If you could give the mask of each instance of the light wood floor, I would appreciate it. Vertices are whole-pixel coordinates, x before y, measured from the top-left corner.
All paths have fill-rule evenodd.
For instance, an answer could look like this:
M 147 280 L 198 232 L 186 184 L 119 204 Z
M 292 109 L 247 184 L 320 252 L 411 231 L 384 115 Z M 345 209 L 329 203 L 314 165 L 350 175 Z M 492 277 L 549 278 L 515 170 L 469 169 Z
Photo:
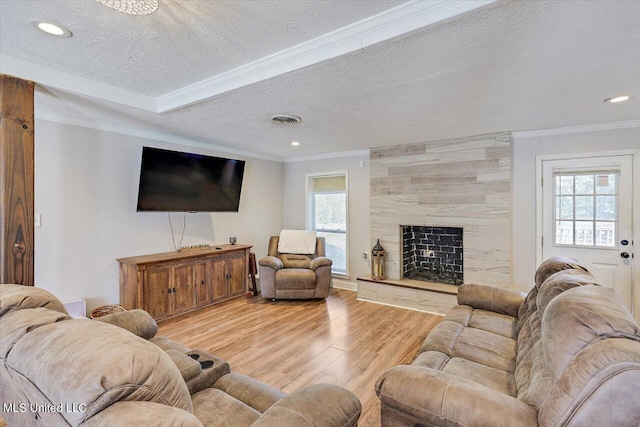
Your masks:
M 380 426 L 379 402 L 374 390 L 375 381 L 386 370 L 398 364 L 410 363 L 416 355 L 424 338 L 433 327 L 442 320 L 440 316 L 358 301 L 355 292 L 334 289 L 326 300 L 310 301 L 274 301 L 257 298 L 239 298 L 161 325 L 158 334 L 166 336 L 193 348 L 204 350 L 228 361 L 232 370 L 258 379 L 290 393 L 307 385 L 321 382 L 340 385 L 354 392 L 363 404 L 363 411 L 359 426 Z
M 375 380 L 386 370 L 398 364 L 410 363 L 415 357 L 424 337 L 441 320 L 440 316 L 358 301 L 355 292 L 334 289 L 326 300 L 314 301 L 278 301 L 238 298 L 160 325 L 159 335 L 164 335 L 188 346 L 210 352 L 228 361 L 233 371 L 245 374 L 282 389 L 289 393 L 308 385 L 321 382 L 337 384 L 353 391 L 364 405 L 359 426 L 380 426 L 379 402 L 374 391 Z M 0 427 L 6 426 L 0 418 Z

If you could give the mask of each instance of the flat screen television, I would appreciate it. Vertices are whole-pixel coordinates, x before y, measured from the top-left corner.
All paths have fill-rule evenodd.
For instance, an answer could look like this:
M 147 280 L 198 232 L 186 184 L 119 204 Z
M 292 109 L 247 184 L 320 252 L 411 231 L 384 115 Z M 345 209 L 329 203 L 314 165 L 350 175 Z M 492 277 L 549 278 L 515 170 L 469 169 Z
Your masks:
M 245 161 L 145 147 L 143 147 L 137 206 L 137 211 L 192 212 L 237 212 L 239 208 Z

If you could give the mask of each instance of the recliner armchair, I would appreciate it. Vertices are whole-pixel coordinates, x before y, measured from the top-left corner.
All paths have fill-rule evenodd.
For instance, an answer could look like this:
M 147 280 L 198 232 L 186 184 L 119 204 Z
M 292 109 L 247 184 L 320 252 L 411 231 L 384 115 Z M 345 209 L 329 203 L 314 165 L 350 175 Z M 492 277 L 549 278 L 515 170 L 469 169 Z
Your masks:
M 261 294 L 263 298 L 282 299 L 303 299 L 326 298 L 329 294 L 331 279 L 331 272 L 332 260 L 326 257 L 326 246 L 324 237 L 317 237 L 315 250 L 314 254 L 298 254 L 280 253 L 278 250 L 279 236 L 271 236 L 267 256 L 259 260 L 260 282 Z

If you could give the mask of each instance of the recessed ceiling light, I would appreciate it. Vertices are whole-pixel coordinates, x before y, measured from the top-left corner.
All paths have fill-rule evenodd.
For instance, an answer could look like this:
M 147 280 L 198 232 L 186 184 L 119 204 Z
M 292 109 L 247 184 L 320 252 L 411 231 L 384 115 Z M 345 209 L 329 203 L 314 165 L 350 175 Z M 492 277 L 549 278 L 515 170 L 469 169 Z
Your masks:
M 39 20 L 35 20 L 31 22 L 36 28 L 48 34 L 59 37 L 64 38 L 72 37 L 72 33 L 68 29 L 61 25 L 57 23 L 50 21 Z
M 623 102 L 629 100 L 630 98 L 630 96 L 626 95 L 621 95 L 623 96 L 619 96 L 606 99 L 604 102 L 615 103 Z
M 291 144 L 291 145 L 296 147 L 301 145 L 300 142 L 296 141 L 292 141 Z

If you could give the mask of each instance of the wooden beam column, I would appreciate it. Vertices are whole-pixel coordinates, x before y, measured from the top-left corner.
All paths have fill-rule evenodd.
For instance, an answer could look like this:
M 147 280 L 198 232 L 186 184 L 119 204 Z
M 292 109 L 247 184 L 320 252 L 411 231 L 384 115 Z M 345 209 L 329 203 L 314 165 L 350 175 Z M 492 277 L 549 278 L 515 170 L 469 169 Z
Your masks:
M 9 76 L 0 74 L 0 236 L 1 240 L 0 251 L 0 283 L 12 283 L 33 286 L 34 282 L 34 83 Z

